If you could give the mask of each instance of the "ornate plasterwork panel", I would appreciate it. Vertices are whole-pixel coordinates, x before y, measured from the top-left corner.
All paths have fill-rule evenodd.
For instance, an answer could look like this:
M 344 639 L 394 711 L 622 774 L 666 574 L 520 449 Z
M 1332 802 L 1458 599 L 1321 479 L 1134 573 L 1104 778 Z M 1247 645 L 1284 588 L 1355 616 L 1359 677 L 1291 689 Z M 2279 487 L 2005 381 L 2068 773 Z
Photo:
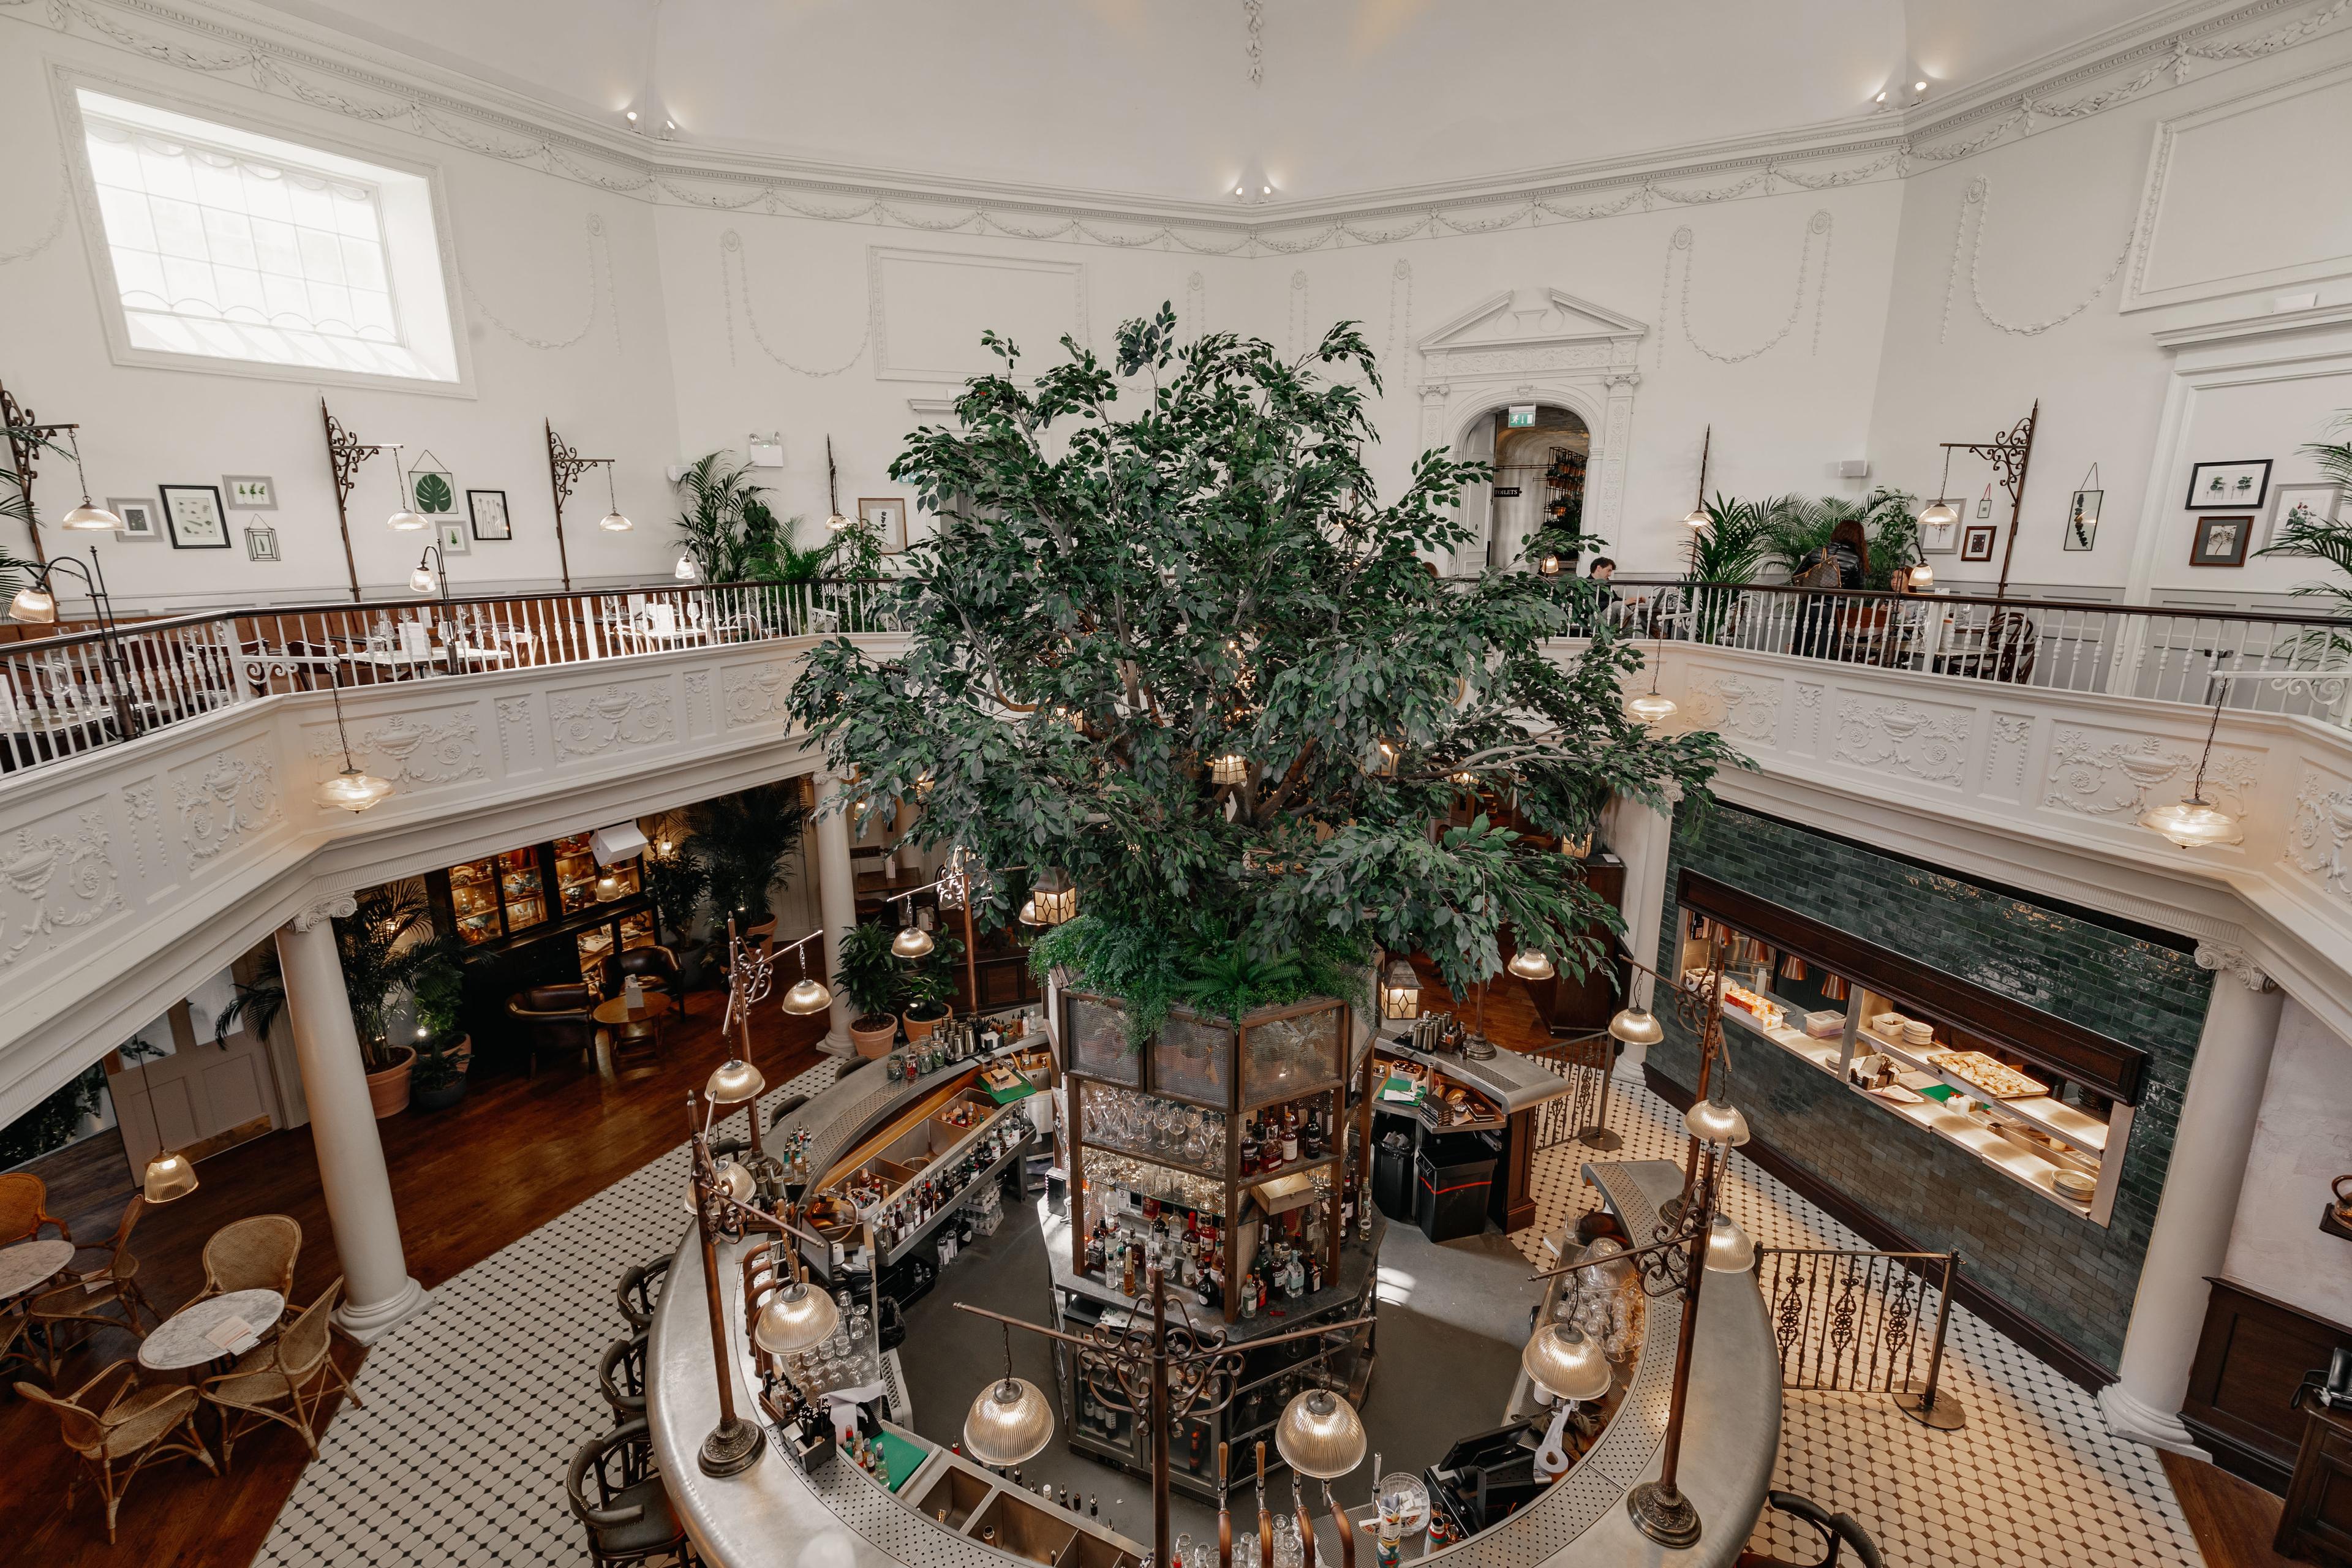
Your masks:
M 438 715 L 402 713 L 373 727 L 351 726 L 352 750 L 362 767 L 399 784 L 426 786 L 472 781 L 484 778 L 483 755 L 477 715 L 470 707 Z M 332 734 L 313 735 L 310 746 L 312 757 L 328 764 L 321 772 L 322 778 L 341 768 L 341 741 Z
M 1965 782 L 1974 716 L 1969 710 L 1902 700 L 1886 700 L 1842 692 L 1840 697 L 1833 756 L 1836 761 L 1873 769 L 1892 769 L 1927 783 L 1958 787 Z
M 1735 739 L 1764 745 L 1778 745 L 1780 728 L 1781 683 L 1777 680 L 1748 679 L 1733 673 L 1699 668 L 1692 671 L 1687 689 L 1693 718 L 1699 727 L 1711 727 Z
M 1981 787 L 1984 794 L 2013 802 L 2022 797 L 2032 750 L 2034 721 L 2031 715 L 1995 710 L 1991 718 L 1991 730 Z
M 2345 846 L 2352 837 L 2352 784 L 2306 766 L 2299 784 L 2281 862 L 2320 882 L 2327 894 L 2352 902 L 2352 868 L 2346 865 Z
M 268 745 L 261 742 L 223 752 L 174 774 L 172 794 L 191 871 L 278 823 L 283 817 L 283 805 Z
M 551 694 L 549 703 L 558 763 L 598 758 L 646 746 L 669 743 L 677 738 L 670 689 L 666 679 L 614 682 L 598 688 Z
M 2136 817 L 2151 805 L 2187 795 L 2196 774 L 2201 745 L 2149 735 L 2119 736 L 2062 724 L 2053 733 L 2042 805 L 2095 817 Z M 2240 812 L 2256 773 L 2254 761 L 2240 753 L 2216 752 L 2204 767 L 2206 797 Z
M 721 672 L 725 727 L 735 729 L 780 721 L 785 718 L 785 703 L 793 680 L 793 668 L 782 660 L 771 660 L 754 666 L 728 669 Z
M 113 862 L 105 811 L 89 805 L 24 826 L 0 843 L 0 968 L 9 968 L 54 950 L 64 936 L 92 924 L 121 906 L 118 868 Z
M 540 762 L 535 718 L 535 700 L 528 696 L 507 696 L 496 700 L 501 762 L 508 774 L 535 771 Z

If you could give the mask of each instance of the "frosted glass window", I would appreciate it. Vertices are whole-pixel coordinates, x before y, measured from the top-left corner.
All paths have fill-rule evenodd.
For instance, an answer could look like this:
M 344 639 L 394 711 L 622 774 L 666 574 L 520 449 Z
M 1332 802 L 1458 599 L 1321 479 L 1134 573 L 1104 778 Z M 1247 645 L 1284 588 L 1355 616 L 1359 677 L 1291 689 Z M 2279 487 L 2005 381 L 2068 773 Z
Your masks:
M 320 151 L 303 159 L 304 148 L 189 117 L 82 94 L 85 144 L 129 346 L 135 350 L 409 379 L 455 380 L 456 373 L 430 203 L 421 176 Z

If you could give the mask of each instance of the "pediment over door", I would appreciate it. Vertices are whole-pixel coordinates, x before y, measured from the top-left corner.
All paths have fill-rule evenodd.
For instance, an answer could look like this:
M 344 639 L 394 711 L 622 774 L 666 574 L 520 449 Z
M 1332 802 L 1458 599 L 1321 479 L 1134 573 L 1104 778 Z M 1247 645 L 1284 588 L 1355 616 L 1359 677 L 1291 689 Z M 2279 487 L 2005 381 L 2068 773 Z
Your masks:
M 1558 289 L 1546 288 L 1497 292 L 1438 327 L 1417 343 L 1429 379 L 1549 372 L 1632 370 L 1647 324 Z

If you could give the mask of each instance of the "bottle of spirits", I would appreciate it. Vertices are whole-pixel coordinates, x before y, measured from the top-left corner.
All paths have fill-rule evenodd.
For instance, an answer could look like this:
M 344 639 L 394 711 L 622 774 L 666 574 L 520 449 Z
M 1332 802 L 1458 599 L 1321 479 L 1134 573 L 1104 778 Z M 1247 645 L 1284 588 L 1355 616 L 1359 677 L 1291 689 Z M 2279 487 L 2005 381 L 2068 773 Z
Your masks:
M 1285 1107 L 1283 1111 L 1282 1158 L 1286 1164 L 1297 1162 L 1301 1155 L 1299 1131 L 1293 1108 Z

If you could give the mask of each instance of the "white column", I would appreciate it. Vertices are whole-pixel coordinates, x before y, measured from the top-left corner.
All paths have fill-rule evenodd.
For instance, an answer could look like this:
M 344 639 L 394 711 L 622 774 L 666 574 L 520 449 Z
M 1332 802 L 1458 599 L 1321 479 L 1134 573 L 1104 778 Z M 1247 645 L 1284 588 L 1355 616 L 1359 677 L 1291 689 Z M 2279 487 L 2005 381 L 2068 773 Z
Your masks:
M 2235 1215 L 2275 1041 L 2283 995 L 2242 950 L 2200 941 L 2195 954 L 2199 966 L 2216 972 L 2208 1012 L 2179 1115 L 2168 1167 L 2126 1335 L 2117 1382 L 2100 1391 L 2100 1403 L 2109 1429 L 2119 1436 L 2183 1454 L 2204 1457 L 2179 1417 L 2208 1301 L 2207 1278 L 2220 1272 Z
M 309 1108 L 321 1185 L 345 1281 L 344 1300 L 333 1315 L 343 1329 L 362 1343 L 372 1343 L 399 1322 L 426 1309 L 432 1299 L 406 1269 L 397 1217 L 331 920 L 355 912 L 355 900 L 345 894 L 313 905 L 275 933 L 296 1052 Z
M 840 965 L 843 940 L 856 923 L 856 902 L 847 808 L 831 809 L 842 793 L 840 779 L 827 770 L 817 773 L 818 816 L 816 821 L 818 860 L 819 900 L 826 983 L 833 987 L 828 1035 L 820 1047 L 834 1054 L 854 1055 L 856 1047 L 848 1031 L 853 1011 L 845 992 L 831 981 Z
M 1665 878 L 1670 848 L 1673 807 L 1682 798 L 1679 785 L 1667 784 L 1664 811 L 1629 797 L 1616 796 L 1604 813 L 1604 838 L 1627 867 L 1622 908 L 1626 927 L 1623 948 L 1637 962 L 1655 968 L 1665 896 Z M 1628 1044 L 1619 1058 L 1615 1076 L 1622 1081 L 1641 1083 L 1647 1047 Z M 1636 975 L 1627 1000 L 1649 1006 L 1654 1001 L 1646 976 Z

